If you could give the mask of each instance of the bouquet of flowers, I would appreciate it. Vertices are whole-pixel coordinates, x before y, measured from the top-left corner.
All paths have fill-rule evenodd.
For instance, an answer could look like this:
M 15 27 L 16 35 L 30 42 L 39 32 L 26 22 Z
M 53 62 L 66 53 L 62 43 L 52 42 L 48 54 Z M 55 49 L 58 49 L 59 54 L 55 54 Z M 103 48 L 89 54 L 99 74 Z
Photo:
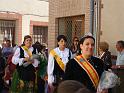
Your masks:
M 39 63 L 38 76 L 42 77 L 40 78 L 45 78 L 47 66 L 47 59 L 46 59 L 44 54 L 43 53 L 39 53 L 39 57 L 40 55 L 39 59 L 40 63 Z
M 40 55 L 36 54 L 33 54 L 29 61 L 30 62 L 26 62 L 22 65 L 25 67 L 26 67 L 30 64 L 33 63 L 34 59 L 38 59 L 39 61 Z
M 120 79 L 115 73 L 110 70 L 108 71 L 104 71 L 100 79 L 100 81 L 97 89 L 97 93 L 101 93 L 104 89 L 107 89 L 112 88 L 120 84 Z

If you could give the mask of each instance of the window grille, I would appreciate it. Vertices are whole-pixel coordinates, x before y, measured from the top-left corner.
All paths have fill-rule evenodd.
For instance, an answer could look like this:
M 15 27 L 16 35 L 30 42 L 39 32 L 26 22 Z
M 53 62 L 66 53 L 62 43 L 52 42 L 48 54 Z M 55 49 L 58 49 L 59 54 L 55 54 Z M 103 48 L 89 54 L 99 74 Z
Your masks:
M 14 20 L 0 20 L 0 44 L 2 44 L 4 39 L 5 39 L 5 38 L 10 40 L 12 43 L 13 44 L 14 44 L 15 32 L 16 21 Z
M 58 18 L 58 33 L 59 35 L 62 34 L 66 36 L 67 38 L 67 47 L 71 47 L 73 38 L 76 36 L 77 37 L 80 39 L 83 35 L 84 33 L 84 16 L 82 15 L 80 16 L 66 17 L 62 18 Z
M 41 43 L 41 44 L 46 43 L 47 44 L 48 39 L 47 41 L 48 37 L 48 27 L 46 26 L 33 26 L 33 43 L 37 42 L 37 41 Z

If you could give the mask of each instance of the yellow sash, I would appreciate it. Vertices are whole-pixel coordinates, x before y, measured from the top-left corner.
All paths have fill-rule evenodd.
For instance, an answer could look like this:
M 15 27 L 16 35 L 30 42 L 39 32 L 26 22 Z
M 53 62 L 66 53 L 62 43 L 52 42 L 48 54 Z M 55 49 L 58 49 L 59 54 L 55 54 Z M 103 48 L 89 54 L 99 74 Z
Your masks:
M 54 56 L 58 64 L 63 71 L 65 71 L 65 66 L 61 59 L 54 50 L 51 50 L 50 53 L 52 56 L 53 54 L 53 58 Z
M 83 56 L 79 55 L 81 56 L 77 56 L 73 59 L 77 60 L 75 61 L 78 62 L 79 65 L 85 70 L 92 82 L 95 88 L 97 88 L 99 81 L 99 76 L 97 72 L 94 68 L 87 60 L 87 58 L 86 60 Z
M 30 58 L 32 56 L 32 52 L 25 46 L 22 46 L 22 48 L 26 51 Z

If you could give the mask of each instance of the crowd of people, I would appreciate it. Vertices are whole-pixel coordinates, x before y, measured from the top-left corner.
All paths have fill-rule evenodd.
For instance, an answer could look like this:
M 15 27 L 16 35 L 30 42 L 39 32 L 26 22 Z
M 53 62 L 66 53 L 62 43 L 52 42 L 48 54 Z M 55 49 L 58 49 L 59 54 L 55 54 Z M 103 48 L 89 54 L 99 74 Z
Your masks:
M 12 93 L 112 93 L 111 89 L 104 89 L 100 92 L 97 91 L 97 89 L 99 82 L 101 76 L 104 71 L 108 71 L 112 66 L 111 53 L 109 50 L 109 44 L 106 42 L 100 42 L 99 47 L 99 56 L 94 56 L 95 40 L 95 38 L 90 34 L 86 34 L 88 35 L 84 35 L 80 40 L 77 36 L 72 39 L 72 46 L 68 48 L 67 47 L 66 45 L 67 41 L 66 36 L 60 34 L 57 38 L 57 47 L 51 50 L 50 49 L 49 56 L 47 51 L 45 46 L 44 46 L 40 43 L 38 41 L 33 44 L 32 43 L 32 38 L 30 35 L 26 35 L 24 38 L 23 44 L 20 46 L 14 45 L 12 48 L 11 44 L 11 40 L 7 40 L 3 41 L 2 48 L 0 48 L 0 93 L 5 93 L 3 90 L 8 89 L 7 93 L 11 92 Z M 124 41 L 122 40 L 121 40 L 116 43 L 116 46 L 118 53 L 116 65 L 124 65 Z
M 30 35 L 26 35 L 24 38 L 23 44 L 21 46 L 17 46 L 17 45 L 13 47 L 11 45 L 11 41 L 9 40 L 4 40 L 3 44 L 1 45 L 4 47 L 0 48 L 0 84 L 0 93 L 36 93 L 44 93 L 45 89 L 42 87 L 45 87 L 45 82 L 46 82 L 44 78 L 45 78 L 46 74 L 47 60 L 47 55 L 45 49 L 46 47 L 41 44 L 38 42 L 37 42 L 34 44 L 32 44 L 32 38 Z

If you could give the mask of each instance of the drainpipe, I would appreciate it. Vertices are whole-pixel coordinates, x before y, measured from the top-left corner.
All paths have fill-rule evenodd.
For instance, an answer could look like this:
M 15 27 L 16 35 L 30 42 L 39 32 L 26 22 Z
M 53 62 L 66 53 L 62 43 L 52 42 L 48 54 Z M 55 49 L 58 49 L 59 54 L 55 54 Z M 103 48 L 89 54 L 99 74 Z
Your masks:
M 94 55 L 97 56 L 97 50 L 98 52 L 97 48 L 98 44 L 97 46 L 98 42 L 97 44 L 97 7 L 96 9 L 97 5 L 97 1 L 95 0 L 90 0 L 90 34 L 91 32 L 94 37 L 96 42 L 95 41 L 95 46 Z
M 94 21 L 94 0 L 90 0 L 90 33 L 94 34 L 93 33 L 93 29 Z
M 95 3 L 94 12 L 95 10 L 94 15 L 94 32 L 93 33 L 95 34 L 93 34 L 95 38 L 96 42 L 95 43 L 95 55 L 98 56 L 98 50 L 100 39 L 100 10 L 101 0 L 95 0 Z

